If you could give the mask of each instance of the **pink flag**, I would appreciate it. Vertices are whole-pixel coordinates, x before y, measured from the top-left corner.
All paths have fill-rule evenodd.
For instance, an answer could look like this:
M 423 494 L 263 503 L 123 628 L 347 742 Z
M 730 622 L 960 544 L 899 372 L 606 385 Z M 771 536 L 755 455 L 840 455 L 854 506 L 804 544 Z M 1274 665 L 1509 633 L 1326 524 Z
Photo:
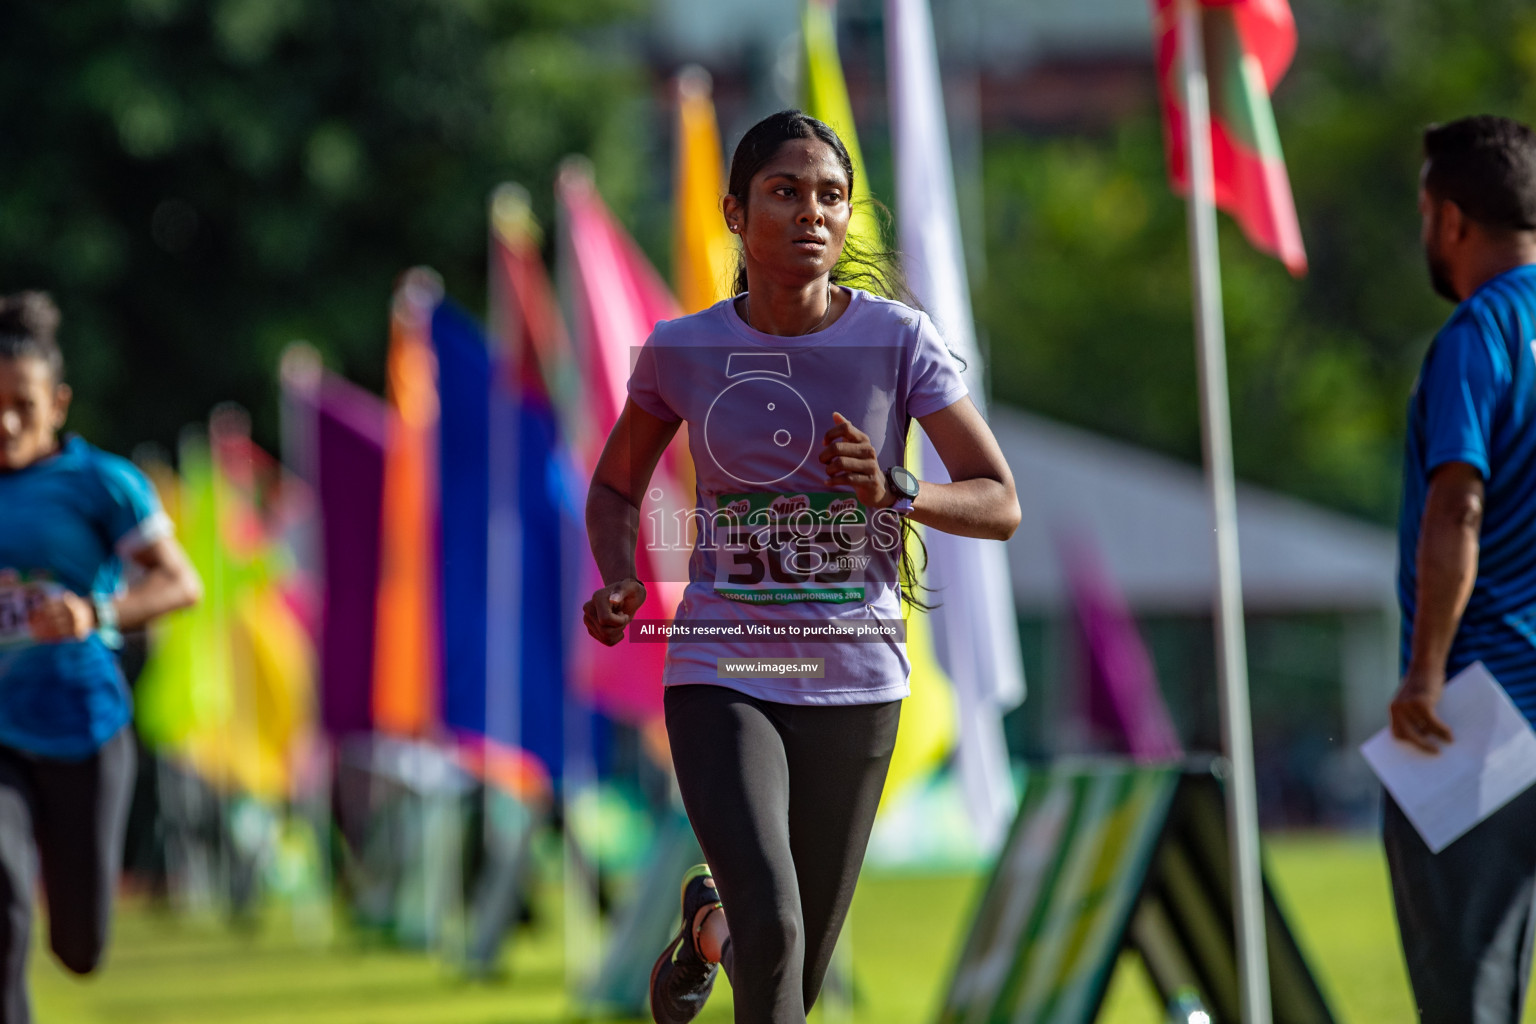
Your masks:
M 1163 699 L 1149 655 L 1121 593 L 1089 544 L 1081 541 L 1061 545 L 1080 646 L 1081 669 L 1085 682 L 1088 717 L 1096 735 L 1128 753 L 1140 763 L 1180 758 L 1184 752 Z
M 570 296 L 575 349 L 584 372 L 581 402 L 584 428 L 575 442 L 575 454 L 588 481 L 606 439 L 625 404 L 632 359 L 658 321 L 675 317 L 680 310 L 657 273 L 603 204 L 584 162 L 570 161 L 563 167 L 556 186 L 561 222 L 561 272 Z M 603 712 L 632 721 L 653 718 L 661 713 L 661 678 L 666 646 L 654 643 L 634 644 L 627 638 L 611 649 L 600 645 L 581 632 L 573 665 L 576 684 Z M 686 453 L 676 440 L 660 462 L 641 507 L 641 538 L 636 567 L 649 597 L 640 615 L 646 618 L 670 618 L 681 599 L 687 578 L 687 552 L 677 545 L 665 550 L 650 531 L 654 511 L 669 525 L 679 510 L 693 507 L 694 494 L 684 492 Z M 589 593 L 601 585 L 595 566 L 589 562 Z

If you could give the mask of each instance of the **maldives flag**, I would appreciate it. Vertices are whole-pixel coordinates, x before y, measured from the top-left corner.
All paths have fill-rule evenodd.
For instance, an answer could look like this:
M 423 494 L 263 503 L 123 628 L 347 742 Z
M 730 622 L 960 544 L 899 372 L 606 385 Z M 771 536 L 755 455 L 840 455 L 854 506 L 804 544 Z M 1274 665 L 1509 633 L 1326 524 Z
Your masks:
M 1211 109 L 1210 127 L 1216 204 L 1234 216 L 1253 245 L 1278 257 L 1295 277 L 1306 273 L 1306 258 L 1269 96 L 1291 62 L 1296 46 L 1296 28 L 1288 0 L 1199 0 Z M 1173 190 L 1184 195 L 1189 187 L 1186 147 L 1188 126 L 1184 108 L 1178 24 L 1181 0 L 1152 0 L 1158 76 L 1164 120 L 1166 150 Z

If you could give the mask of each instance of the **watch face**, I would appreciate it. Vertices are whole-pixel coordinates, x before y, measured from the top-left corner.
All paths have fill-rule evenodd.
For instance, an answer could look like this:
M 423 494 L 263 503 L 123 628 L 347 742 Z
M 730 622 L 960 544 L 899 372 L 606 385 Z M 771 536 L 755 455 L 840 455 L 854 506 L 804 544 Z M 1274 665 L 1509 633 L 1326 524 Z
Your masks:
M 918 479 L 911 472 L 900 466 L 892 466 L 890 472 L 890 477 L 898 492 L 908 498 L 914 498 L 918 492 Z

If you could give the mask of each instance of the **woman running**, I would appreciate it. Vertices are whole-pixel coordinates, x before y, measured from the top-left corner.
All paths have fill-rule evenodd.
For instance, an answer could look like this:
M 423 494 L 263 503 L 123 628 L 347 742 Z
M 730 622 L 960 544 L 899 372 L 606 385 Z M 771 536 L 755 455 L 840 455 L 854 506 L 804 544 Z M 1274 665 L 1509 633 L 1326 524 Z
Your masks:
M 112 649 L 120 644 L 119 630 L 137 628 L 164 612 L 190 605 L 200 598 L 200 580 L 176 541 L 150 483 L 131 463 L 96 449 L 77 436 L 60 436 L 71 396 L 55 336 L 60 315 L 47 294 L 33 292 L 0 298 L 0 895 L 4 916 L 0 926 L 0 1022 L 26 1024 L 31 1018 L 25 978 L 38 868 L 46 891 L 51 949 L 66 968 L 83 975 L 96 969 L 106 945 L 135 767 L 129 694 Z M 124 563 L 132 564 L 132 583 L 122 586 Z
M 737 296 L 697 314 L 656 325 L 629 380 L 629 397 L 595 469 L 586 508 L 593 554 L 606 584 L 583 607 L 588 632 L 606 645 L 617 644 L 647 596 L 635 569 L 641 504 L 662 451 L 685 421 L 697 476 L 690 579 L 675 620 L 715 639 L 673 638 L 665 664 L 665 720 L 681 796 L 708 863 L 692 869 L 683 880 L 681 928 L 656 962 L 651 981 L 651 1011 L 658 1024 L 679 1024 L 698 1015 L 723 961 L 735 994 L 735 1019 L 743 1024 L 803 1023 L 818 994 L 852 897 L 895 741 L 910 669 L 901 635 L 906 520 L 966 536 L 1007 539 L 1021 516 L 1009 468 L 932 322 L 918 309 L 839 282 L 882 280 L 881 264 L 845 251 L 854 170 L 844 145 L 828 126 L 797 111 L 784 111 L 753 126 L 736 149 L 722 213 L 743 244 Z M 920 421 L 948 470 L 951 483 L 922 482 L 901 466 L 911 420 Z

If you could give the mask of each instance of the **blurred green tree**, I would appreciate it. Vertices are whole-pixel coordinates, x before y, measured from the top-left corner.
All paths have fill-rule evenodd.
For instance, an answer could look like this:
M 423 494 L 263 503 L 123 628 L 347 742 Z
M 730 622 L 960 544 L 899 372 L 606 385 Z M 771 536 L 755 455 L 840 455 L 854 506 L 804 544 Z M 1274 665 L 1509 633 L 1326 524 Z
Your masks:
M 54 291 L 64 313 L 62 340 L 78 400 L 72 425 L 99 443 L 122 451 L 145 439 L 171 445 L 183 424 L 203 418 L 213 403 L 235 399 L 252 410 L 262 439 L 275 439 L 275 367 L 283 345 L 308 338 L 344 373 L 376 388 L 381 382 L 390 284 L 408 265 L 429 264 L 442 272 L 452 293 L 476 309 L 484 293 L 486 197 L 497 181 L 521 180 L 549 212 L 549 185 L 558 159 L 573 151 L 591 154 L 606 182 L 627 180 L 636 121 L 630 114 L 645 78 L 618 33 L 640 12 L 636 0 L 78 0 L 66 4 L 23 0 L 0 6 L 0 287 Z
M 1309 277 L 1293 282 L 1278 262 L 1254 251 L 1227 217 L 1220 218 L 1236 465 L 1242 477 L 1384 522 L 1395 519 L 1406 404 L 1424 349 L 1451 308 L 1430 293 L 1419 244 L 1416 196 L 1424 126 L 1476 112 L 1536 120 L 1536 8 L 1516 0 L 1292 0 L 1301 35 L 1296 62 L 1275 96 L 1277 117 L 1311 264 Z M 1183 204 L 1168 189 L 1157 110 L 1149 84 L 1145 110 L 1103 137 L 988 137 L 985 160 L 987 278 L 977 289 L 977 319 L 990 341 L 993 390 L 998 396 L 1059 418 L 1198 462 L 1200 451 L 1190 287 Z

